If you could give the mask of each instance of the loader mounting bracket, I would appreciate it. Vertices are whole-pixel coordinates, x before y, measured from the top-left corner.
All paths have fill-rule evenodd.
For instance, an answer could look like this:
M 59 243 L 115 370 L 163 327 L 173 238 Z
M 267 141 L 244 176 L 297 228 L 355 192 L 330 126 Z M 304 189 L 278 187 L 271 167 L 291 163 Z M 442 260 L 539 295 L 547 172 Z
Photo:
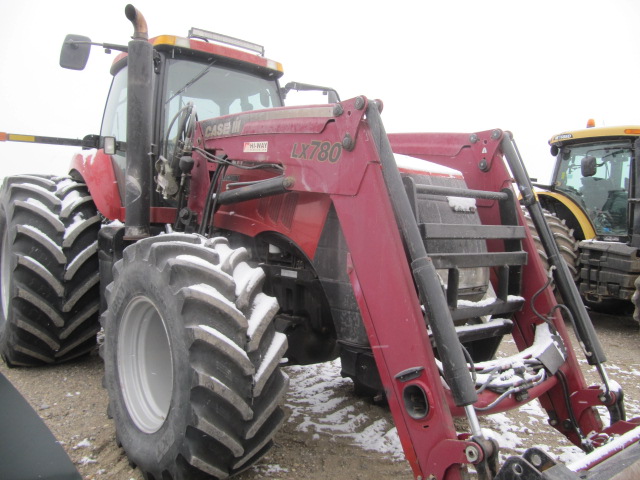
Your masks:
M 473 436 L 471 440 L 477 444 L 482 450 L 482 457 L 476 464 L 471 457 L 469 459 L 469 452 L 467 452 L 467 458 L 471 463 L 475 463 L 475 467 L 480 480 L 489 480 L 494 479 L 499 467 L 499 460 L 498 456 L 499 450 L 499 446 L 495 440 L 482 437 Z

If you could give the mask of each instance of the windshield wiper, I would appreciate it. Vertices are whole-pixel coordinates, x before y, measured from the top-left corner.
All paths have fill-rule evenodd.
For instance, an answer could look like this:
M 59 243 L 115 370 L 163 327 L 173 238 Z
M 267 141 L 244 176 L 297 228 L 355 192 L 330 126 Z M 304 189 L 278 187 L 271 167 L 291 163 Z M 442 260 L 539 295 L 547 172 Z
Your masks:
M 197 74 L 175 93 L 170 97 L 166 100 L 165 104 L 167 104 L 177 96 L 183 93 L 186 89 L 194 84 L 202 78 L 211 68 L 214 65 L 215 61 L 213 61 L 206 67 L 202 71 Z

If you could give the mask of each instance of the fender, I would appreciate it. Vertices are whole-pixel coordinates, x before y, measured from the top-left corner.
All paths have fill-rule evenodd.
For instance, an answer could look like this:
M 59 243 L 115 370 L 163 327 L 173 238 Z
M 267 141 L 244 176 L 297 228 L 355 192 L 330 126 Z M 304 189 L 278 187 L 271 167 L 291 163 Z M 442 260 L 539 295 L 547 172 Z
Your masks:
M 124 211 L 122 208 L 122 203 L 112 163 L 111 156 L 105 154 L 103 150 L 97 150 L 93 149 L 74 154 L 69 169 L 69 173 L 77 172 L 82 178 L 86 184 L 97 208 L 100 213 L 110 220 L 119 220 L 124 221 Z
M 575 220 L 579 225 L 584 235 L 585 239 L 591 239 L 596 237 L 596 233 L 593 224 L 586 213 L 576 202 L 564 195 L 558 193 L 546 191 L 538 191 L 536 193 L 543 205 L 548 202 L 558 202 L 565 206 L 573 216 Z
M 111 156 L 105 154 L 103 150 L 92 149 L 74 154 L 69 169 L 71 175 L 77 172 L 87 186 L 98 211 L 109 220 L 118 220 L 125 223 L 125 210 L 121 197 Z M 165 207 L 151 207 L 151 223 L 174 223 L 176 212 L 175 208 Z

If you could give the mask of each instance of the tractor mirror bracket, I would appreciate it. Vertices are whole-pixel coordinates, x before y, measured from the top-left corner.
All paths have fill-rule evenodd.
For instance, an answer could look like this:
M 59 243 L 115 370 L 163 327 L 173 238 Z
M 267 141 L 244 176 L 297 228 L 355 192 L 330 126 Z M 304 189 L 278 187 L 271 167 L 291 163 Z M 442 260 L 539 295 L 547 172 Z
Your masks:
M 62 46 L 59 63 L 61 67 L 74 70 L 83 70 L 87 63 L 92 45 L 101 46 L 104 48 L 106 53 L 111 53 L 111 49 L 124 52 L 128 51 L 127 46 L 112 44 L 91 42 L 90 38 L 82 35 L 68 34 L 65 38 Z
M 91 42 L 90 38 L 82 35 L 68 34 L 63 43 L 60 56 L 60 66 L 64 68 L 75 70 L 83 70 L 87 63 L 90 54 Z
M 596 158 L 592 156 L 588 155 L 581 160 L 581 173 L 583 177 L 591 177 L 595 175 L 597 169 Z

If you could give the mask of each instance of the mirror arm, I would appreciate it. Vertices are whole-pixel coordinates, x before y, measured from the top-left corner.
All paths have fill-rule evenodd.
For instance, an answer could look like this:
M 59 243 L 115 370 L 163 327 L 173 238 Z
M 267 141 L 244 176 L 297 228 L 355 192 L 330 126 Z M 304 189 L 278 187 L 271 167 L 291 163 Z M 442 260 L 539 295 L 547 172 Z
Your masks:
M 128 47 L 124 45 L 113 44 L 107 43 L 102 43 L 87 41 L 75 41 L 73 40 L 66 43 L 75 49 L 79 45 L 83 45 L 100 46 L 107 50 L 114 50 L 123 52 L 128 53 Z

